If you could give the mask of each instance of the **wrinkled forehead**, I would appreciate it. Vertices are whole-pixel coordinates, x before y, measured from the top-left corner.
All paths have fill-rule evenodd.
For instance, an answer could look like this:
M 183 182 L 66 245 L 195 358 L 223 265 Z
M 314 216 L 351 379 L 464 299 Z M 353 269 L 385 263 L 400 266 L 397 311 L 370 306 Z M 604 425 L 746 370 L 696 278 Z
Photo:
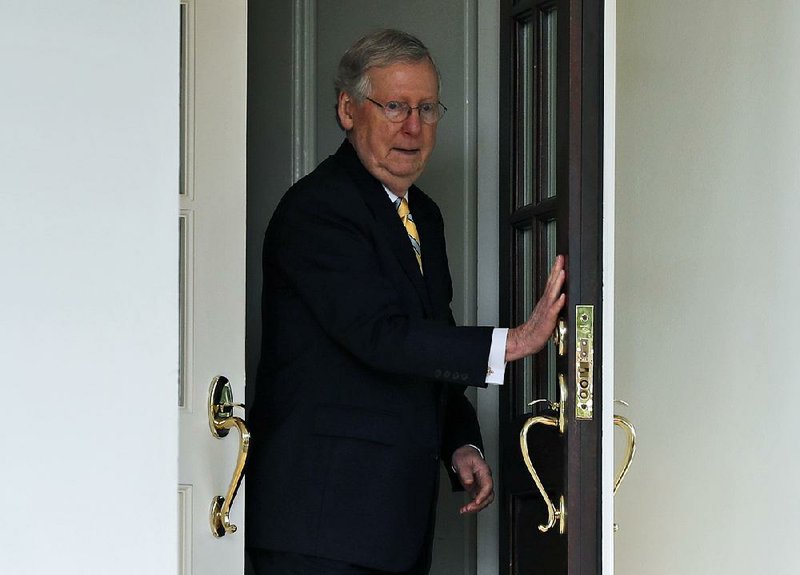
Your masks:
M 372 93 L 376 90 L 424 90 L 432 92 L 434 96 L 438 96 L 440 89 L 440 76 L 438 70 L 432 60 L 427 57 L 420 60 L 400 60 L 384 65 L 370 67 L 365 72 L 365 80 L 367 81 L 368 93 Z

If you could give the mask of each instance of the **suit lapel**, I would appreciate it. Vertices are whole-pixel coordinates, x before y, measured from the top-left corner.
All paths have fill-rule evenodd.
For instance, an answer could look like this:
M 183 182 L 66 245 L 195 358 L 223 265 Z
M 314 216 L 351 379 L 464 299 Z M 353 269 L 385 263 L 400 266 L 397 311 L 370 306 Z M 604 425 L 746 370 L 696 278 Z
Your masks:
M 414 219 L 420 238 L 423 265 L 425 272 L 423 280 L 426 286 L 427 293 L 434 311 L 432 317 L 439 317 L 443 306 L 449 310 L 449 295 L 443 292 L 449 284 L 449 271 L 445 253 L 444 238 L 441 232 L 441 227 L 437 213 L 432 210 L 431 200 L 425 196 L 416 186 L 412 186 L 409 192 L 410 209 Z
M 421 299 L 426 315 L 431 316 L 433 309 L 424 279 L 421 273 L 412 247 L 406 231 L 393 205 L 380 182 L 371 175 L 363 166 L 349 142 L 345 141 L 337 153 L 337 158 L 343 161 L 352 177 L 367 206 L 373 214 L 379 227 L 384 233 L 387 240 L 399 262 Z M 424 238 L 420 229 L 423 258 L 424 266 Z M 416 219 L 417 215 L 412 206 L 412 213 Z

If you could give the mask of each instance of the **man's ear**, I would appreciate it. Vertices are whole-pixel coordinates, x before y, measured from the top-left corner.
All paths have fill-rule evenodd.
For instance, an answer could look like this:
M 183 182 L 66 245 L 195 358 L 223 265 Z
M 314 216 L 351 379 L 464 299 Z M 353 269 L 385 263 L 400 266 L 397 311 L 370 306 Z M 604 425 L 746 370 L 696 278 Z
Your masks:
M 352 114 L 355 103 L 349 94 L 343 92 L 339 94 L 337 109 L 337 114 L 341 127 L 346 131 L 350 131 L 353 126 L 353 118 Z

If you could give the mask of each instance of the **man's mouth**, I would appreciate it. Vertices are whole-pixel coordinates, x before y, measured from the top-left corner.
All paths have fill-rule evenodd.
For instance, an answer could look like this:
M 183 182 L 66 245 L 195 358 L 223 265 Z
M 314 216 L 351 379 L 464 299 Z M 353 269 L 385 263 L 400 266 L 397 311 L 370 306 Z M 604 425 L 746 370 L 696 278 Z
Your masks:
M 394 147 L 393 150 L 403 154 L 412 155 L 418 154 L 420 150 L 419 148 L 402 148 Z

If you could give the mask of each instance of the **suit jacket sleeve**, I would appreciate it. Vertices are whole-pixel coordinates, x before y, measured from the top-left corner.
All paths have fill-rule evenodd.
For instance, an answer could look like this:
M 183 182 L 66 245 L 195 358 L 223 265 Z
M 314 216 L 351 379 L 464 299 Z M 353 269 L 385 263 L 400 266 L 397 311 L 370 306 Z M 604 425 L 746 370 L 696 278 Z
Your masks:
M 276 213 L 267 240 L 286 280 L 307 306 L 326 334 L 362 362 L 380 371 L 424 377 L 451 383 L 485 386 L 485 376 L 491 337 L 491 327 L 453 327 L 448 321 L 432 320 L 410 309 L 399 290 L 411 287 L 394 285 L 400 276 L 390 273 L 393 257 L 385 231 L 358 192 L 347 182 L 329 175 L 324 179 L 320 178 L 287 195 Z M 384 197 L 389 209 L 392 204 Z

